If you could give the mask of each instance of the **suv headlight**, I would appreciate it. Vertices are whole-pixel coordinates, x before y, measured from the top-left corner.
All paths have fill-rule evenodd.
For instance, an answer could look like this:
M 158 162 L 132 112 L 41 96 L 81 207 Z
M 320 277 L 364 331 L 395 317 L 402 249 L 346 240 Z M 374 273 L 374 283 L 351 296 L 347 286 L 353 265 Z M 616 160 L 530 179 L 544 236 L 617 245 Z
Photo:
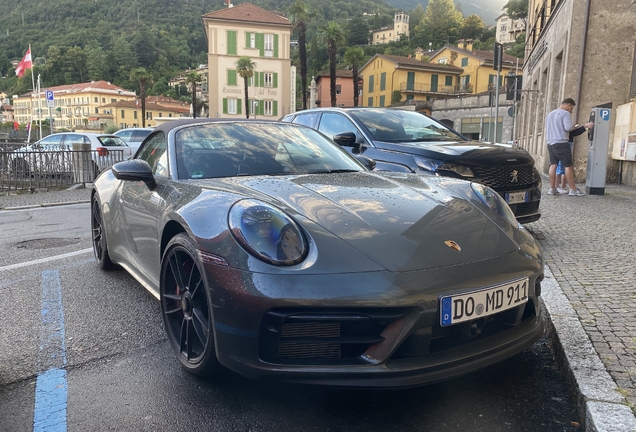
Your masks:
M 282 211 L 268 204 L 252 199 L 246 199 L 235 203 L 229 211 L 228 222 L 232 234 L 241 246 L 258 259 L 274 265 L 283 265 L 287 266 L 294 265 L 304 260 L 307 255 L 308 249 L 307 243 L 298 224 Z
M 440 160 L 418 156 L 413 156 L 417 166 L 422 169 L 433 172 L 444 171 L 448 171 L 453 172 L 463 177 L 468 177 L 470 178 L 475 177 L 473 171 L 469 168 L 465 166 L 458 164 L 447 162 Z
M 475 194 L 479 197 L 481 201 L 493 211 L 502 217 L 514 227 L 521 227 L 516 218 L 513 212 L 503 198 L 495 191 L 489 187 L 478 183 L 471 183 L 471 187 Z

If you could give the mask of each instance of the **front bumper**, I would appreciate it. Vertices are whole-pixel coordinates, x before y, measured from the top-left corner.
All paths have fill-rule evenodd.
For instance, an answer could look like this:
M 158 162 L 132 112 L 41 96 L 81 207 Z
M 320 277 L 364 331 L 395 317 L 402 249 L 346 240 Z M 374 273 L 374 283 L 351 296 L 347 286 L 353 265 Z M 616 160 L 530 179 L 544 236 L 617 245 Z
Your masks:
M 539 308 L 540 282 L 543 273 L 539 263 L 519 251 L 504 256 L 455 268 L 400 273 L 380 272 L 328 275 L 277 275 L 259 274 L 206 264 L 207 276 L 212 298 L 217 355 L 221 364 L 247 377 L 329 385 L 373 387 L 409 387 L 446 379 L 482 368 L 512 356 L 534 344 L 543 334 Z M 456 326 L 440 327 L 439 296 L 451 293 L 459 293 L 521 277 L 530 277 L 529 302 L 517 308 Z M 480 330 L 476 336 L 471 327 Z

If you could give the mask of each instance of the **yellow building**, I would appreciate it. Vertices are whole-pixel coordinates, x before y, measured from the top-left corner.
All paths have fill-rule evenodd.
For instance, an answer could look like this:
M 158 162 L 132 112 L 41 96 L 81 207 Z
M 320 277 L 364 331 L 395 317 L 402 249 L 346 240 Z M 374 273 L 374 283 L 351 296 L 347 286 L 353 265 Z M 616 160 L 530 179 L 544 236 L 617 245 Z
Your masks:
M 473 50 L 472 44 L 471 40 L 460 40 L 457 47 L 448 45 L 432 53 L 427 53 L 430 57 L 429 61 L 432 63 L 450 65 L 460 67 L 464 70 L 460 77 L 460 87 L 470 93 L 474 94 L 486 92 L 496 83 L 497 72 L 493 68 L 494 51 Z M 521 74 L 522 60 L 510 55 L 504 54 L 502 60 L 502 69 L 500 74 L 499 87 L 503 85 L 504 76 L 515 69 L 519 60 L 519 74 Z
M 394 17 L 394 23 L 393 27 L 386 27 L 378 31 L 372 32 L 372 36 L 370 44 L 374 45 L 379 44 L 386 44 L 386 43 L 399 41 L 403 34 L 408 39 L 410 35 L 409 22 L 409 15 L 403 12 L 400 13 L 396 13 Z
M 123 100 L 135 101 L 136 96 L 135 92 L 126 90 L 107 81 L 92 81 L 92 82 L 42 88 L 39 94 L 32 92 L 17 96 L 13 96 L 14 116 L 21 124 L 53 118 L 54 129 L 67 129 L 102 130 L 105 125 L 114 123 L 112 117 L 106 116 L 99 116 L 101 106 Z M 47 106 L 46 91 L 53 91 L 54 105 L 50 110 Z
M 255 75 L 249 82 L 248 92 L 250 117 L 261 116 L 276 118 L 295 111 L 295 70 L 291 66 L 290 53 L 291 23 L 287 18 L 248 3 L 244 3 L 237 6 L 224 9 L 203 15 L 202 19 L 208 45 L 209 101 L 210 117 L 245 117 L 245 93 L 243 80 L 236 71 L 236 62 L 240 57 L 247 56 L 255 63 Z
M 366 106 L 382 107 L 391 105 L 393 92 L 400 91 L 400 101 L 411 100 L 429 100 L 461 95 L 460 90 L 457 86 L 458 78 L 463 71 L 460 67 L 442 64 L 434 64 L 408 57 L 381 54 L 377 54 L 362 66 L 359 72 L 364 81 L 361 105 Z
M 108 104 L 100 108 L 100 114 L 103 116 L 110 116 L 113 120 L 113 124 L 117 125 L 119 128 L 142 127 L 142 118 L 141 103 L 138 101 L 122 101 L 124 100 Z M 149 102 L 147 98 L 145 106 L 145 114 L 146 116 L 145 127 L 152 127 L 157 126 L 157 118 L 167 118 L 190 117 L 190 111 L 189 106 L 178 106 Z

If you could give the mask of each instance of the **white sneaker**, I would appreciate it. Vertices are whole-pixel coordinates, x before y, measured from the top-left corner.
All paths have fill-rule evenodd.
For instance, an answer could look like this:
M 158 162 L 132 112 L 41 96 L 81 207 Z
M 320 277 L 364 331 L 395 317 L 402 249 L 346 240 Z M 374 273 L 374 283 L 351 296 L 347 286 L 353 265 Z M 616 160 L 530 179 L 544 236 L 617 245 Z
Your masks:
M 557 186 L 556 190 L 558 193 L 559 194 L 567 194 L 569 193 L 569 189 L 566 189 L 558 187 Z
M 547 193 L 549 195 L 556 195 L 557 193 L 555 189 L 551 188 L 550 188 Z
M 586 194 L 586 193 L 581 191 L 581 190 L 577 188 L 573 190 L 570 190 L 569 192 L 569 196 L 585 196 Z

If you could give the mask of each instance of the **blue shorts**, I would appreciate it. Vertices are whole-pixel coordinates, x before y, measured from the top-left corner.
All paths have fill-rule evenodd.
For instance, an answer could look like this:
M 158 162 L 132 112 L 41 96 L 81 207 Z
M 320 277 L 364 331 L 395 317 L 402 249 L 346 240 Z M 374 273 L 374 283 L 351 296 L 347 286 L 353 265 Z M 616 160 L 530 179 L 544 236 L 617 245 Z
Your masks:
M 556 175 L 564 175 L 565 173 L 565 171 L 561 161 L 559 161 L 556 170 Z M 569 142 L 570 149 L 572 149 L 573 143 L 571 142 Z

